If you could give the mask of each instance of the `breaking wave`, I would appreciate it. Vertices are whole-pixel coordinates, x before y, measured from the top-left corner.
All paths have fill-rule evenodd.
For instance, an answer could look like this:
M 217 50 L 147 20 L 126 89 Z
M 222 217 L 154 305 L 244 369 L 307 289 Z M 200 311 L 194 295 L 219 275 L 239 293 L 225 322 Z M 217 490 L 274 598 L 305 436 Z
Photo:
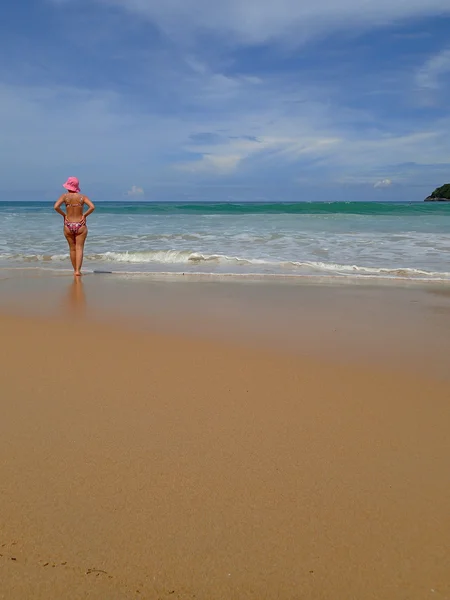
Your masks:
M 245 267 L 245 272 L 258 274 L 267 273 L 279 274 L 284 273 L 303 275 L 326 275 L 354 277 L 407 279 L 427 281 L 450 281 L 450 273 L 430 271 L 414 268 L 403 268 L 371 267 L 353 264 L 342 264 L 313 261 L 268 260 L 261 258 L 230 256 L 223 254 L 204 254 L 187 250 L 155 250 L 142 252 L 108 252 L 100 254 L 92 254 L 85 257 L 87 263 L 110 263 L 113 271 L 113 264 L 119 265 L 125 263 L 137 265 L 142 265 L 140 271 L 145 272 L 151 271 L 150 265 L 178 265 L 182 268 L 188 266 L 190 271 L 194 271 L 196 266 L 203 267 L 209 264 L 214 272 L 214 266 L 221 266 L 221 272 L 239 273 L 240 268 Z M 0 258 L 29 263 L 60 263 L 68 260 L 68 254 L 49 255 L 13 254 L 0 254 Z

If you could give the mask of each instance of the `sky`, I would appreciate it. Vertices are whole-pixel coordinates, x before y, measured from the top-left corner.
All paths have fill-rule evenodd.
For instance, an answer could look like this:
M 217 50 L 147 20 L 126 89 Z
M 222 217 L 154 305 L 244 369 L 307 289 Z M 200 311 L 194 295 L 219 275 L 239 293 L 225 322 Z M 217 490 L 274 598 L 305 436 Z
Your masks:
M 436 187 L 450 181 L 450 1 L 444 0 L 222 0 L 25 0 L 4 3 L 0 20 L 0 200 L 51 199 L 62 192 L 61 185 L 69 175 L 79 177 L 84 192 L 97 200 L 251 201 L 378 200 L 422 200 Z

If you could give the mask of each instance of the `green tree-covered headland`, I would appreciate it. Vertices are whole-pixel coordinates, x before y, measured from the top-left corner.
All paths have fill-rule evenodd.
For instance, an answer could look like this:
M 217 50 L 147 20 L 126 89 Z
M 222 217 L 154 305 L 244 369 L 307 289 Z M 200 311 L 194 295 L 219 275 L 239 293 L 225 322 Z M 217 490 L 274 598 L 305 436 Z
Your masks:
M 442 186 L 435 189 L 431 195 L 424 200 L 427 201 L 450 201 L 450 184 L 446 184 Z

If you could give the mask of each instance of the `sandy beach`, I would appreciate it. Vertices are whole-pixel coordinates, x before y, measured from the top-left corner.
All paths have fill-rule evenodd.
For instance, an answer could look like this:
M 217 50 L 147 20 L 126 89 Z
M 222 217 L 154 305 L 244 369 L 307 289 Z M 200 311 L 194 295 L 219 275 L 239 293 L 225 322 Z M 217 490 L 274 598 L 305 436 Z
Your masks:
M 338 361 L 262 345 L 170 331 L 139 331 L 117 324 L 87 321 L 73 310 L 82 297 L 74 295 L 64 317 L 1 314 L 0 527 L 0 597 L 6 600 L 78 598 L 283 599 L 442 599 L 450 597 L 449 454 L 450 382 L 422 371 Z

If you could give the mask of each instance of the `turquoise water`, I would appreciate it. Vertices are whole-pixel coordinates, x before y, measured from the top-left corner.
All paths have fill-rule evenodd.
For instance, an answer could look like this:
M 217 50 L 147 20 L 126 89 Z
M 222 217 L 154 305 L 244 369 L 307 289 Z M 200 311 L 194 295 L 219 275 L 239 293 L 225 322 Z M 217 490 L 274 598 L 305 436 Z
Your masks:
M 306 202 L 288 203 L 278 202 L 274 203 L 262 202 L 226 203 L 204 202 L 200 203 L 188 202 L 103 202 L 97 203 L 98 210 L 106 214 L 223 214 L 323 214 L 378 215 L 441 215 L 450 217 L 450 203 L 398 202 L 381 203 L 377 202 Z M 37 214 L 48 212 L 52 207 L 52 203 L 44 202 L 0 202 L 0 214 L 11 209 L 22 211 L 30 211 Z
M 86 247 L 85 270 L 104 269 L 123 272 L 220 273 L 271 275 L 314 276 L 434 280 L 450 281 L 450 204 L 442 203 L 203 203 L 98 202 L 96 211 L 89 219 L 89 235 Z M 69 269 L 67 244 L 62 234 L 62 218 L 52 210 L 52 202 L 2 202 L 0 206 L 0 268 Z

